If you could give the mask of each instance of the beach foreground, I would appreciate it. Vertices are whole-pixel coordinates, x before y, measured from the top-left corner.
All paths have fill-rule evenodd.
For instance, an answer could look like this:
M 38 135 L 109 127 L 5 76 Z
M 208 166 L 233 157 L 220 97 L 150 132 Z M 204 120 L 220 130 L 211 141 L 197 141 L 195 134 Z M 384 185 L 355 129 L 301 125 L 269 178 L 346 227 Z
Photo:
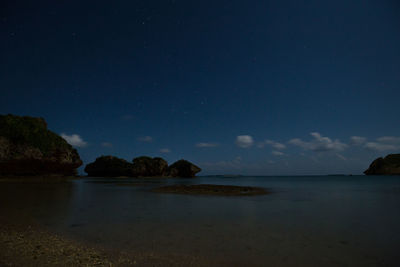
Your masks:
M 348 176 L 246 177 L 242 178 L 200 177 L 196 179 L 140 179 L 90 178 L 44 182 L 37 180 L 6 180 L 0 183 L 0 266 L 361 266 L 398 266 L 399 227 L 400 177 Z M 242 188 L 263 188 L 272 193 L 250 196 L 242 196 Z M 153 192 L 160 188 L 174 189 L 172 193 Z M 188 189 L 191 193 L 175 193 L 177 188 Z M 231 192 L 239 191 L 239 195 L 225 195 L 227 189 Z
M 211 262 L 208 262 L 204 259 L 182 255 L 159 255 L 151 252 L 147 253 L 139 253 L 117 252 L 87 245 L 75 240 L 53 233 L 38 226 L 27 225 L 23 226 L 7 225 L 0 225 L 0 266 L 103 266 L 210 266 Z
M 87 247 L 71 240 L 68 240 L 59 236 L 37 228 L 29 226 L 24 227 L 2 226 L 0 230 L 0 265 L 11 266 L 113 266 L 114 264 L 106 254 L 92 248 Z

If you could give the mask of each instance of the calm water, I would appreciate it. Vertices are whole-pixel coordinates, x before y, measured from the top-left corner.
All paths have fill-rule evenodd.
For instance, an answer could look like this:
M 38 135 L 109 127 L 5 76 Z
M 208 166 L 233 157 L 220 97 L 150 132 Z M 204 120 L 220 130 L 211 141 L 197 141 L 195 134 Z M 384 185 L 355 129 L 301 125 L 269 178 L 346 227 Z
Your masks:
M 52 230 L 88 243 L 98 245 L 109 249 L 129 252 L 134 251 L 203 257 L 219 263 L 244 265 L 281 266 L 399 266 L 400 230 L 400 176 L 299 176 L 295 177 L 243 177 L 237 178 L 201 177 L 194 179 L 117 179 L 89 178 L 65 183 L 43 184 L 0 183 L 0 209 L 2 213 L 15 212 L 28 215 Z M 270 195 L 250 197 L 226 197 L 159 194 L 150 192 L 151 188 L 174 183 L 194 184 L 203 183 L 261 186 L 274 191 Z

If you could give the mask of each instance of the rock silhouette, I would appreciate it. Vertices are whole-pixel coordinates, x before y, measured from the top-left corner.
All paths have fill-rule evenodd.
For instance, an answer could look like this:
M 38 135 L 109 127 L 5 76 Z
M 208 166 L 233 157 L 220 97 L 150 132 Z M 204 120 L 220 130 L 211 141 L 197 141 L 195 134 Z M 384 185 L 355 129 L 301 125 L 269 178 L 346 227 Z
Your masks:
M 63 175 L 76 175 L 76 169 L 83 164 L 77 151 L 61 137 L 53 132 L 47 129 L 47 125 L 44 119 L 25 116 L 18 116 L 10 115 L 0 115 L 0 175 L 13 175 L 17 176 L 34 175 L 46 175 L 50 174 Z
M 197 166 L 193 164 L 188 161 L 181 159 L 183 160 L 179 160 L 168 167 L 168 175 L 172 177 L 195 177 L 195 174 L 201 171 L 201 169 Z
M 180 160 L 168 167 L 168 163 L 163 159 L 159 157 L 155 157 L 153 158 L 146 156 L 137 157 L 133 159 L 132 163 L 130 163 L 126 160 L 111 156 L 101 156 L 95 160 L 95 162 L 89 164 L 85 167 L 85 171 L 89 176 L 98 177 L 117 177 L 121 176 L 136 177 L 183 177 L 190 178 L 195 176 L 201 169 L 195 165 L 185 160 Z
M 96 159 L 94 163 L 87 164 L 84 170 L 89 176 L 98 177 L 114 177 L 127 176 L 131 176 L 132 172 L 132 164 L 127 161 L 123 159 L 112 156 L 101 156 Z
M 147 177 L 156 176 L 163 177 L 167 175 L 167 173 L 168 163 L 163 159 L 159 157 L 152 158 L 147 156 L 142 156 L 133 159 L 133 166 L 132 175 L 136 177 Z
M 369 168 L 365 171 L 363 172 L 367 175 L 400 175 L 400 154 L 390 154 L 383 158 L 381 157 L 376 159 L 370 164 Z

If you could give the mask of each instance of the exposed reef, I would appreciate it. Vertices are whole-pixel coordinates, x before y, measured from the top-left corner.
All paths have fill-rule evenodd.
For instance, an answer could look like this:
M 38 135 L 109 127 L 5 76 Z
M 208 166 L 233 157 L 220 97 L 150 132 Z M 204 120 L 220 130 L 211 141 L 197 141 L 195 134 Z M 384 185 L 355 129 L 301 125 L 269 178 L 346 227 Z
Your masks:
M 95 162 L 89 164 L 85 167 L 85 171 L 89 176 L 96 177 L 119 177 L 123 176 L 132 177 L 184 177 L 190 178 L 195 176 L 201 169 L 195 165 L 185 160 L 180 160 L 168 167 L 168 163 L 163 159 L 159 157 L 152 158 L 145 156 L 134 158 L 131 163 L 123 159 L 112 156 L 101 156 L 95 160 Z
M 381 157 L 374 160 L 366 171 L 364 171 L 364 174 L 369 175 L 400 175 L 400 154 L 390 154 L 383 158 Z
M 172 185 L 160 187 L 153 190 L 154 192 L 167 193 L 182 194 L 205 195 L 235 196 L 247 196 L 262 195 L 270 193 L 266 189 L 257 187 L 240 186 L 224 185 L 202 184 L 196 185 Z
M 53 132 L 47 129 L 47 125 L 44 119 L 25 116 L 5 115 L 0 115 L 0 175 L 22 176 L 41 175 L 76 175 L 76 169 L 82 165 L 78 152 L 61 137 Z

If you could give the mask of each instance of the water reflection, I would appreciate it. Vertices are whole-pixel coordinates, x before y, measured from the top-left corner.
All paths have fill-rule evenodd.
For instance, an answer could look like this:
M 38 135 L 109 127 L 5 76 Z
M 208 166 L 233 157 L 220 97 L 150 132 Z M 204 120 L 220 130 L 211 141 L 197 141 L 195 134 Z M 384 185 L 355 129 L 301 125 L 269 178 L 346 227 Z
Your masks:
M 259 264 L 267 260 L 275 265 L 334 266 L 340 265 L 363 266 L 376 266 L 383 262 L 390 265 L 397 262 L 397 248 L 400 243 L 400 193 L 400 177 L 340 177 L 255 177 L 231 178 L 205 177 L 194 179 L 87 179 L 55 184 L 31 184 L 3 183 L 0 187 L 1 214 L 26 213 L 53 230 L 86 242 L 97 244 L 113 249 L 131 251 L 150 251 L 162 253 L 172 253 L 195 254 L 240 262 Z M 244 198 L 232 197 L 175 195 L 150 192 L 152 188 L 174 183 L 192 184 L 203 183 L 259 186 L 273 189 L 274 194 Z
M 76 186 L 74 182 L 70 181 L 63 182 L 46 183 L 42 182 L 2 182 L 0 185 L 0 210 L 2 217 L 11 219 L 13 218 L 18 219 L 18 217 L 29 218 L 46 225 L 56 224 L 61 221 L 65 221 L 68 217 L 72 207 L 71 205 Z

